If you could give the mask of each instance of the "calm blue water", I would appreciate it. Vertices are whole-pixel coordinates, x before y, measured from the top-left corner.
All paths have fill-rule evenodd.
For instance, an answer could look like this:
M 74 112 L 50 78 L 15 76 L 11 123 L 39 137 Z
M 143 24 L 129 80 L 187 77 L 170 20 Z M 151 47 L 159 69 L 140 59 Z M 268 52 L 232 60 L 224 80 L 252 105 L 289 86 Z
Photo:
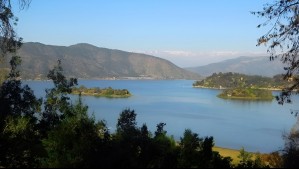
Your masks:
M 106 80 L 81 80 L 78 85 L 84 85 L 88 87 L 110 87 L 120 89 L 128 89 L 133 95 L 132 97 L 123 99 L 124 98 L 113 99 L 84 96 L 83 100 L 89 107 L 89 111 L 98 119 L 105 119 L 112 132 L 114 132 L 118 117 L 121 111 L 126 108 L 134 109 L 137 114 L 138 127 L 145 123 L 153 133 L 158 123 L 162 122 L 166 123 L 167 135 L 173 135 L 175 139 L 179 139 L 183 134 L 184 130 L 188 128 L 202 136 L 213 136 L 217 146 L 238 149 L 243 147 L 248 151 L 252 151 L 269 152 L 281 149 L 284 143 L 282 137 L 283 132 L 288 132 L 297 121 L 295 117 L 290 114 L 290 109 L 299 109 L 299 96 L 293 97 L 293 104 L 287 104 L 283 106 L 277 104 L 275 100 L 271 102 L 226 100 L 221 99 L 215 96 L 221 91 L 217 90 L 192 88 L 193 81 L 183 80 L 116 80 L 112 81 Z M 52 82 L 26 81 L 34 90 L 38 96 L 44 96 L 44 89 L 52 86 Z

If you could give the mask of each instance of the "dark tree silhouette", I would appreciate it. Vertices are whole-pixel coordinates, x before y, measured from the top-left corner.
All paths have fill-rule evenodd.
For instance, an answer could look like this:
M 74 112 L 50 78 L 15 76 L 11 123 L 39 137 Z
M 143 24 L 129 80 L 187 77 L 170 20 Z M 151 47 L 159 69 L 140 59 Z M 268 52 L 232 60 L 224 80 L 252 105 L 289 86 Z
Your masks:
M 156 128 L 157 126 L 157 130 L 155 132 L 155 137 L 157 137 L 161 135 L 166 135 L 167 132 L 164 130 L 164 125 L 165 127 L 166 123 L 160 122 L 161 123 L 157 124 Z
M 298 162 L 299 156 L 299 132 L 297 131 L 293 131 L 288 134 L 283 136 L 283 137 L 285 141 L 285 146 L 282 153 L 283 153 L 282 157 L 283 159 L 283 163 L 284 167 L 289 168 L 298 168 L 299 166 L 299 160 Z
M 199 153 L 198 151 L 202 142 L 202 138 L 199 138 L 198 134 L 194 133 L 189 129 L 186 129 L 184 133 L 184 135 L 180 140 L 180 149 L 181 147 L 179 162 L 179 167 L 186 168 L 192 168 L 197 167 L 197 164 L 199 160 Z
M 22 80 L 18 79 L 19 73 L 17 68 L 21 61 L 20 57 L 16 56 L 13 56 L 10 62 L 11 66 L 11 70 L 5 82 L 0 85 L 0 166 L 7 167 L 32 167 L 37 166 L 37 148 L 40 143 L 38 134 L 37 130 L 37 119 L 41 104 L 41 99 L 37 99 L 34 94 L 32 90 L 26 85 L 22 85 L 21 81 Z

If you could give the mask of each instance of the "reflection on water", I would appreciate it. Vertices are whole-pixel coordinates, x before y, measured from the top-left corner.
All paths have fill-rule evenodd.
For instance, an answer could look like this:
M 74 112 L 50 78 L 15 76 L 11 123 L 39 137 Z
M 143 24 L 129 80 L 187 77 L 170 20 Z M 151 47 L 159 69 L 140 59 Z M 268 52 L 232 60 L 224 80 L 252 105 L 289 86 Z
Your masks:
M 274 98 L 273 101 L 226 100 L 216 97 L 221 91 L 208 89 L 192 88 L 193 81 L 183 80 L 164 81 L 162 80 L 117 80 L 113 81 L 105 80 L 85 80 L 79 81 L 80 85 L 84 85 L 87 87 L 98 87 L 103 88 L 110 87 L 120 89 L 127 89 L 134 95 L 129 98 L 119 98 L 115 99 L 89 96 L 84 96 L 83 100 L 89 107 L 89 111 L 94 114 L 97 119 L 105 119 L 111 131 L 114 131 L 118 117 L 121 111 L 126 108 L 134 109 L 137 114 L 138 127 L 146 123 L 150 131 L 154 132 L 158 123 L 165 122 L 166 126 L 167 134 L 172 135 L 177 139 L 181 137 L 185 129 L 188 128 L 202 136 L 213 136 L 217 146 L 239 149 L 243 146 L 246 150 L 250 151 L 271 152 L 279 149 L 283 146 L 282 133 L 290 130 L 297 120 L 289 111 L 291 109 L 298 109 L 297 105 L 299 101 L 298 97 L 293 97 L 293 104 L 278 105 Z M 43 96 L 45 87 L 52 87 L 51 82 L 27 82 L 34 90 L 38 96 Z M 73 100 L 78 96 L 72 96 Z

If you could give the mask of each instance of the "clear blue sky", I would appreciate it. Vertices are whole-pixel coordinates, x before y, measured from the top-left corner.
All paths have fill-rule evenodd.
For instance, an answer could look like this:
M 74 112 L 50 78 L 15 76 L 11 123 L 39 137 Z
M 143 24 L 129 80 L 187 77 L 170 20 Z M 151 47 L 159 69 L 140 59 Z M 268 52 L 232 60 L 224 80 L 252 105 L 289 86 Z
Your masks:
M 249 13 L 253 11 L 261 10 L 264 4 L 270 1 L 260 0 L 158 0 L 76 0 L 32 0 L 29 8 L 22 11 L 15 7 L 15 13 L 19 19 L 17 30 L 19 36 L 23 37 L 25 42 L 40 42 L 45 44 L 67 46 L 79 43 L 88 43 L 100 47 L 151 54 L 160 57 L 167 59 L 182 67 L 204 65 L 210 63 L 240 56 L 266 56 L 266 47 L 256 47 L 257 39 L 266 32 L 266 29 L 257 29 L 256 26 L 264 20 Z

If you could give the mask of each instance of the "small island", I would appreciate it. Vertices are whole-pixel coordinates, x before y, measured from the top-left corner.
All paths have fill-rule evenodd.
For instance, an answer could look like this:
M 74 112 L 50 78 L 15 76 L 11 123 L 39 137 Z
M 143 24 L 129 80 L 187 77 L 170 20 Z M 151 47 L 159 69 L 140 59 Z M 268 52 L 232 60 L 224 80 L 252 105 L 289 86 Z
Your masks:
M 262 100 L 267 101 L 267 100 L 271 101 L 274 98 L 271 91 L 269 90 L 261 89 L 243 88 L 234 88 L 230 89 L 224 89 L 222 93 L 217 96 L 224 99 L 236 99 L 253 100 Z
M 87 88 L 84 86 L 79 86 L 81 87 L 76 87 L 72 89 L 72 94 L 80 94 L 86 96 L 104 97 L 113 98 L 127 98 L 131 96 L 131 93 L 126 89 L 114 89 L 110 87 L 101 89 L 102 88 L 97 87 L 91 88 Z

